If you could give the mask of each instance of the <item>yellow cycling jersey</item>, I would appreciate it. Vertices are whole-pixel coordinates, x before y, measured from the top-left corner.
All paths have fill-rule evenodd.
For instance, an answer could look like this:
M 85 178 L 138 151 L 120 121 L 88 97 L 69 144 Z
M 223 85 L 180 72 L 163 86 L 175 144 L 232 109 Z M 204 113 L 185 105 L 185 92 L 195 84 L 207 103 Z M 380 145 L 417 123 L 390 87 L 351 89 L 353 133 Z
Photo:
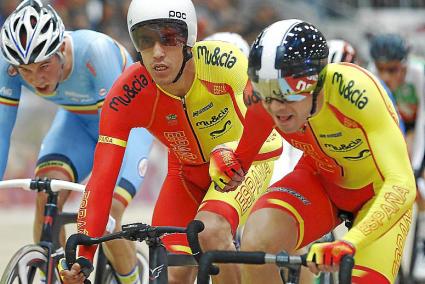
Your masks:
M 323 72 L 326 72 L 323 89 L 323 100 L 319 100 L 319 110 L 308 121 L 304 128 L 295 133 L 289 134 L 278 131 L 290 144 L 304 152 L 301 161 L 312 166 L 324 185 L 330 198 L 339 209 L 353 212 L 357 216 L 354 226 L 344 238 L 359 248 L 369 244 L 391 229 L 411 207 L 416 193 L 415 182 L 403 136 L 398 126 L 398 119 L 394 108 L 384 89 L 376 78 L 366 70 L 354 64 L 344 63 L 340 64 L 329 64 Z M 245 130 L 235 154 L 241 159 L 244 170 L 248 167 L 256 150 L 274 126 L 273 122 L 261 104 L 254 104 L 251 109 L 257 114 L 249 118 L 252 111 L 248 110 Z M 262 127 L 257 127 L 263 121 Z M 255 147 L 255 140 L 259 141 Z

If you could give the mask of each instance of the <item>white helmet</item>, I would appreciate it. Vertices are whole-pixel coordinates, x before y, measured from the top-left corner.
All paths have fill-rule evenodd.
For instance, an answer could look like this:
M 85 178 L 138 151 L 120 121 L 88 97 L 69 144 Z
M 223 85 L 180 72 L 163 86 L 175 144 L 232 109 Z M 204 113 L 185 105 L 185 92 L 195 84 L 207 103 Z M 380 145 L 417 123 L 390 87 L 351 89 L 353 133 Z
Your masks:
M 213 40 L 222 41 L 234 44 L 235 45 L 248 57 L 249 55 L 250 47 L 246 40 L 240 35 L 236 33 L 230 32 L 217 32 L 205 38 L 204 40 Z
M 18 65 L 36 63 L 47 59 L 57 52 L 63 42 L 65 28 L 61 19 L 50 5 L 45 6 L 38 0 L 24 0 L 6 20 L 1 30 L 1 50 L 6 60 L 13 65 Z
M 356 52 L 352 45 L 346 41 L 345 40 L 333 39 L 335 40 L 330 40 L 328 41 L 329 53 L 328 62 L 330 63 L 334 63 L 345 62 L 354 63 L 354 62 L 356 58 Z
M 141 0 L 132 0 L 129 7 L 127 17 L 128 31 L 129 29 L 130 36 L 136 49 L 140 51 L 138 47 L 137 28 L 149 23 L 156 23 L 167 22 L 179 24 L 184 24 L 186 31 L 186 45 L 191 47 L 195 44 L 197 37 L 197 20 L 194 6 L 191 0 L 157 0 L 153 1 Z

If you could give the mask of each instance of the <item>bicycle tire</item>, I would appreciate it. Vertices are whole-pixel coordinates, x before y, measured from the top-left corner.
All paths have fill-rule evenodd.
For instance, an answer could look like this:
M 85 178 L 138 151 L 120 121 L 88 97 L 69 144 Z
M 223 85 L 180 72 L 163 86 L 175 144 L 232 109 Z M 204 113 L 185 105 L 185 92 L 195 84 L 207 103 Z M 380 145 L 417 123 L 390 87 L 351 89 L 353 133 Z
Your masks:
M 23 284 L 40 283 L 40 280 L 34 282 L 36 276 L 37 270 L 41 270 L 46 275 L 46 267 L 48 260 L 48 256 L 46 251 L 43 247 L 36 245 L 27 245 L 18 250 L 11 259 L 5 269 L 1 278 L 0 283 L 5 284 L 11 284 L 16 283 Z M 55 266 L 53 270 L 54 272 L 53 279 L 52 283 L 60 283 L 59 275 Z

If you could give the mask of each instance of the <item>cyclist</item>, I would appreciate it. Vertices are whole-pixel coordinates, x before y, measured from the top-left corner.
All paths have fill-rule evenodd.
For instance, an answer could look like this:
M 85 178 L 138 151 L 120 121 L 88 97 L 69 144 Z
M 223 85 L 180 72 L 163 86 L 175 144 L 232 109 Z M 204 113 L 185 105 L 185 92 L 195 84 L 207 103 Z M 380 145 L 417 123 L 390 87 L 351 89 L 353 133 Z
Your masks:
M 1 30 L 1 50 L 3 55 L 0 60 L 0 128 L 2 135 L 0 142 L 0 177 L 3 177 L 7 161 L 11 134 L 17 114 L 22 88 L 28 88 L 37 95 L 58 105 L 59 109 L 48 132 L 43 140 L 35 172 L 35 176 L 52 178 L 81 183 L 90 173 L 93 161 L 94 150 L 97 142 L 99 117 L 100 109 L 113 82 L 132 61 L 130 55 L 120 44 L 103 34 L 87 30 L 66 32 L 62 21 L 53 8 L 37 0 L 22 2 L 6 20 Z M 140 144 L 130 143 L 119 181 L 116 186 L 111 214 L 116 220 L 116 228 L 120 228 L 120 221 L 125 208 L 140 187 L 143 177 L 152 136 L 143 129 L 132 131 L 131 139 Z M 130 272 L 139 273 L 135 268 L 136 256 L 132 248 L 133 244 L 120 241 L 107 245 L 113 256 L 111 259 L 117 272 L 125 276 Z M 34 240 L 38 242 L 40 237 L 44 204 L 47 202 L 45 194 L 39 193 L 36 199 L 36 209 L 34 225 Z M 58 205 L 61 210 L 69 192 L 61 192 Z M 63 244 L 66 236 L 62 234 Z M 122 278 L 122 283 L 128 283 Z
M 405 40 L 399 34 L 381 34 L 373 37 L 370 46 L 370 52 L 373 62 L 371 68 L 389 87 L 393 93 L 401 116 L 406 124 L 406 139 L 411 159 L 412 166 L 414 170 L 416 177 L 423 178 L 425 143 L 424 103 L 425 89 L 425 65 L 423 60 L 418 58 L 409 57 L 410 48 Z M 424 190 L 418 181 L 418 186 L 419 192 L 417 201 L 419 212 L 418 216 L 419 228 L 417 238 L 419 253 L 413 271 L 413 275 L 416 279 L 425 280 L 425 213 Z
M 247 58 L 236 46 L 225 42 L 207 41 L 196 43 L 197 23 L 194 5 L 190 0 L 159 0 L 155 1 L 133 0 L 129 6 L 127 20 L 130 35 L 134 45 L 141 56 L 141 62 L 134 64 L 123 73 L 114 84 L 102 110 L 100 125 L 100 138 L 95 153 L 93 172 L 87 186 L 87 192 L 81 204 L 78 225 L 79 232 L 92 236 L 101 236 L 106 224 L 108 207 L 111 201 L 113 184 L 118 172 L 118 166 L 121 162 L 128 133 L 132 127 L 144 127 L 169 148 L 168 163 L 168 172 L 154 209 L 152 220 L 152 225 L 186 226 L 194 217 L 204 222 L 206 228 L 200 235 L 201 246 L 206 250 L 215 249 L 234 250 L 233 235 L 239 223 L 243 221 L 256 197 L 268 186 L 273 167 L 272 159 L 278 157 L 282 149 L 281 140 L 276 133 L 272 133 L 262 152 L 257 158 L 258 164 L 253 166 L 240 187 L 231 194 L 216 192 L 209 176 L 209 154 L 212 149 L 226 142 L 238 140 L 243 130 L 244 115 L 246 110 L 243 100 L 243 91 L 248 91 Z M 169 283 L 193 283 L 197 271 L 188 267 L 171 267 L 169 271 Z M 189 248 L 184 235 L 167 235 L 162 240 L 168 250 L 177 253 L 189 253 Z M 238 265 L 223 265 L 216 281 L 222 283 L 239 283 Z M 66 283 L 81 283 L 80 265 L 74 264 L 71 269 L 60 272 Z M 92 260 L 95 247 L 79 247 L 80 259 Z
M 247 42 L 240 34 L 232 32 L 217 32 L 203 39 L 205 40 L 209 40 L 222 41 L 234 44 L 235 45 L 248 57 L 249 55 L 250 46 Z
M 328 60 L 329 63 L 337 63 L 342 62 L 355 63 L 356 59 L 356 51 L 352 45 L 348 42 L 344 40 L 338 39 L 331 39 L 333 40 L 328 40 L 329 53 Z
M 353 272 L 353 283 L 392 283 L 397 275 L 404 243 L 411 220 L 411 209 L 415 196 L 415 182 L 403 136 L 399 128 L 395 110 L 379 81 L 369 72 L 358 66 L 350 63 L 328 64 L 328 49 L 325 38 L 316 27 L 300 20 L 292 19 L 277 22 L 268 27 L 259 35 L 251 48 L 248 73 L 255 91 L 254 98 L 246 96 L 246 101 L 261 101 L 249 106 L 246 117 L 244 131 L 234 155 L 231 149 L 211 153 L 214 159 L 226 154 L 227 159 L 235 163 L 226 172 L 239 165 L 246 172 L 264 140 L 275 127 L 289 143 L 305 152 L 293 171 L 273 185 L 256 202 L 247 221 L 242 239 L 242 250 L 257 250 L 275 253 L 283 249 L 290 252 L 313 242 L 342 222 L 338 217 L 340 212 L 353 215 L 353 227 L 342 239 L 334 242 L 312 244 L 307 259 L 311 272 L 337 270 L 341 257 L 346 254 L 354 254 L 356 265 Z M 242 283 L 279 283 L 278 271 L 271 266 L 242 266 Z M 241 176 L 234 175 L 232 181 L 240 180 Z M 221 174 L 212 175 L 213 180 L 220 178 Z

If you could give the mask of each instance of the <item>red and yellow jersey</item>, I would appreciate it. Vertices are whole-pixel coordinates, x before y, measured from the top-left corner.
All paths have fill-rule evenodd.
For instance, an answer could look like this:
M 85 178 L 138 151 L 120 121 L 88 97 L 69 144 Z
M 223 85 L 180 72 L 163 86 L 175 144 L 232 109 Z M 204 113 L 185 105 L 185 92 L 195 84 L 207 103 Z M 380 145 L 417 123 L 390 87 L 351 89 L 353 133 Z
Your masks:
M 406 145 L 402 134 L 398 126 L 398 119 L 394 107 L 377 79 L 366 70 L 356 65 L 344 63 L 328 65 L 323 89 L 324 101 L 319 111 L 309 119 L 304 128 L 296 133 L 291 134 L 279 133 L 291 144 L 304 152 L 302 159 L 310 164 L 324 185 L 331 200 L 340 209 L 353 212 L 363 217 L 356 219 L 355 225 L 344 238 L 358 247 L 365 246 L 378 238 L 392 227 L 412 205 L 416 193 L 415 182 L 409 160 Z M 244 98 L 249 107 L 246 119 L 245 129 L 236 153 L 245 169 L 249 167 L 258 149 L 275 126 L 272 119 L 255 96 Z M 353 191 L 351 195 L 343 195 L 333 189 L 337 187 Z
M 99 134 L 99 142 L 96 149 L 93 170 L 79 213 L 78 226 L 79 232 L 94 236 L 102 235 L 106 224 L 114 186 L 119 170 L 130 130 L 136 127 L 143 127 L 169 148 L 172 158 L 183 166 L 202 166 L 209 162 L 209 154 L 214 147 L 223 143 L 238 140 L 242 134 L 246 107 L 243 100 L 244 91 L 250 91 L 247 75 L 247 59 L 240 50 L 232 45 L 221 42 L 208 41 L 197 43 L 192 49 L 196 70 L 195 79 L 190 89 L 183 98 L 168 93 L 155 84 L 145 68 L 138 63 L 131 65 L 116 81 L 106 99 L 102 109 Z M 282 148 L 281 139 L 277 133 L 273 133 L 258 159 L 266 160 L 276 158 L 280 155 Z M 91 258 L 93 252 L 88 252 L 83 249 L 81 254 Z

